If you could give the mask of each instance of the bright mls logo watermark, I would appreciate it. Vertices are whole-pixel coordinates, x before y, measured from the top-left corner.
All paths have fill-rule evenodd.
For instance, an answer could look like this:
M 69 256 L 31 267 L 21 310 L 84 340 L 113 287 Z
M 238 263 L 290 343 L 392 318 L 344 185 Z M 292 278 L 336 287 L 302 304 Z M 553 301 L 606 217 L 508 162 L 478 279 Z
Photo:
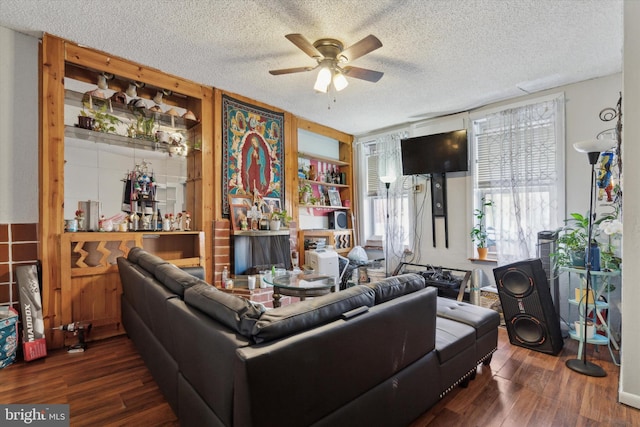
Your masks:
M 0 404 L 0 426 L 22 426 L 26 425 L 54 427 L 58 427 L 69 426 L 69 404 Z

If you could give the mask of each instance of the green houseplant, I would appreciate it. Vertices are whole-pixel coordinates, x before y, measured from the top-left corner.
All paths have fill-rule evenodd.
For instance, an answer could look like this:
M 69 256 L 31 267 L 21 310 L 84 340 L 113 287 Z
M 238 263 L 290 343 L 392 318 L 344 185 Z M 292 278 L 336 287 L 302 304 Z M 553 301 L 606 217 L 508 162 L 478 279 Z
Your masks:
M 569 218 L 564 221 L 565 225 L 557 231 L 558 237 L 557 241 L 558 245 L 558 250 L 553 255 L 557 267 L 564 266 L 585 267 L 585 253 L 588 242 L 588 236 L 589 212 L 585 215 L 578 213 L 571 213 Z M 598 228 L 594 225 L 594 231 Z M 594 232 L 593 238 L 596 237 Z
M 91 117 L 93 120 L 93 130 L 106 133 L 115 133 L 116 129 L 115 125 L 121 123 L 120 119 L 108 113 L 107 112 L 107 104 L 103 103 L 98 109 L 90 108 L 88 104 L 84 104 L 84 108 L 79 114 L 83 117 Z
M 288 214 L 286 210 L 282 209 L 280 210 L 276 210 L 271 213 L 270 220 L 270 230 L 279 230 L 281 225 L 285 226 L 293 219 Z
M 312 204 L 311 201 L 312 196 L 313 192 L 311 185 L 309 183 L 305 183 L 299 186 L 299 200 L 301 204 L 307 205 Z
M 476 222 L 470 233 L 471 239 L 475 242 L 478 253 L 478 259 L 486 259 L 488 249 L 487 245 L 488 235 L 486 227 L 486 208 L 494 206 L 493 201 L 486 201 L 485 197 L 482 197 L 480 207 L 474 210 L 474 215 Z
M 557 242 L 558 246 L 557 252 L 551 255 L 553 256 L 557 267 L 584 267 L 586 250 L 588 242 L 589 211 L 584 215 L 577 213 L 570 213 L 570 218 L 564 220 L 565 226 L 561 227 L 557 232 L 558 236 Z M 618 269 L 620 260 L 613 255 L 613 250 L 610 240 L 606 244 L 597 240 L 601 233 L 601 224 L 604 226 L 611 223 L 619 223 L 616 213 L 607 213 L 602 215 L 593 222 L 592 241 L 597 243 L 601 250 L 601 260 L 603 268 L 608 269 Z M 605 228 L 605 234 L 611 234 Z

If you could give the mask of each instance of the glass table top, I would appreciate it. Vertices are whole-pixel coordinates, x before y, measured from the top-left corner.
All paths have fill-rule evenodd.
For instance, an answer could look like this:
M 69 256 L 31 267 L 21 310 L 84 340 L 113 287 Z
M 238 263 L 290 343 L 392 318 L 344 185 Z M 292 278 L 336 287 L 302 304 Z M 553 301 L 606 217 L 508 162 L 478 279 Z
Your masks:
M 327 275 L 294 273 L 289 272 L 282 275 L 276 276 L 270 283 L 275 287 L 287 289 L 329 289 L 335 285 L 335 278 Z

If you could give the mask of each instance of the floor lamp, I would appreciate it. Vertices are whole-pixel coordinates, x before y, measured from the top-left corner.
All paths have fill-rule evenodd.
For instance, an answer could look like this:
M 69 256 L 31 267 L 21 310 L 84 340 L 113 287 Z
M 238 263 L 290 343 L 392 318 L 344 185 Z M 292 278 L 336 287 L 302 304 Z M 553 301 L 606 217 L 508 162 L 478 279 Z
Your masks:
M 385 185 L 386 189 L 386 207 L 385 240 L 385 277 L 389 277 L 389 271 L 388 267 L 389 263 L 389 217 L 390 219 L 389 210 L 389 192 L 390 184 L 395 181 L 395 176 L 381 176 L 380 179 Z
M 595 167 L 601 152 L 608 151 L 615 143 L 615 141 L 609 140 L 590 140 L 579 142 L 574 144 L 574 149 L 579 152 L 587 154 L 591 169 L 590 197 L 587 247 L 586 254 L 586 292 L 583 298 L 584 302 L 584 314 L 582 326 L 583 328 L 581 338 L 584 342 L 581 359 L 577 359 L 566 360 L 566 366 L 572 370 L 585 375 L 596 377 L 603 377 L 607 375 L 602 367 L 586 360 L 587 346 L 587 323 L 591 282 L 592 254 L 590 248 L 593 232 L 594 211 L 595 177 Z

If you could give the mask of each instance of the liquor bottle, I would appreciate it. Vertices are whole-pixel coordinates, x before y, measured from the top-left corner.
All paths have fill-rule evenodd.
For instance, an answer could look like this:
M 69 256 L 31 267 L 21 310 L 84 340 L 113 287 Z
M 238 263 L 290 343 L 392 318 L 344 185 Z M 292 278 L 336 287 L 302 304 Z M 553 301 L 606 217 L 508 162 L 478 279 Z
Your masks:
M 157 209 L 157 217 L 156 222 L 154 226 L 155 226 L 156 231 L 161 231 L 162 229 L 162 217 L 160 209 Z

